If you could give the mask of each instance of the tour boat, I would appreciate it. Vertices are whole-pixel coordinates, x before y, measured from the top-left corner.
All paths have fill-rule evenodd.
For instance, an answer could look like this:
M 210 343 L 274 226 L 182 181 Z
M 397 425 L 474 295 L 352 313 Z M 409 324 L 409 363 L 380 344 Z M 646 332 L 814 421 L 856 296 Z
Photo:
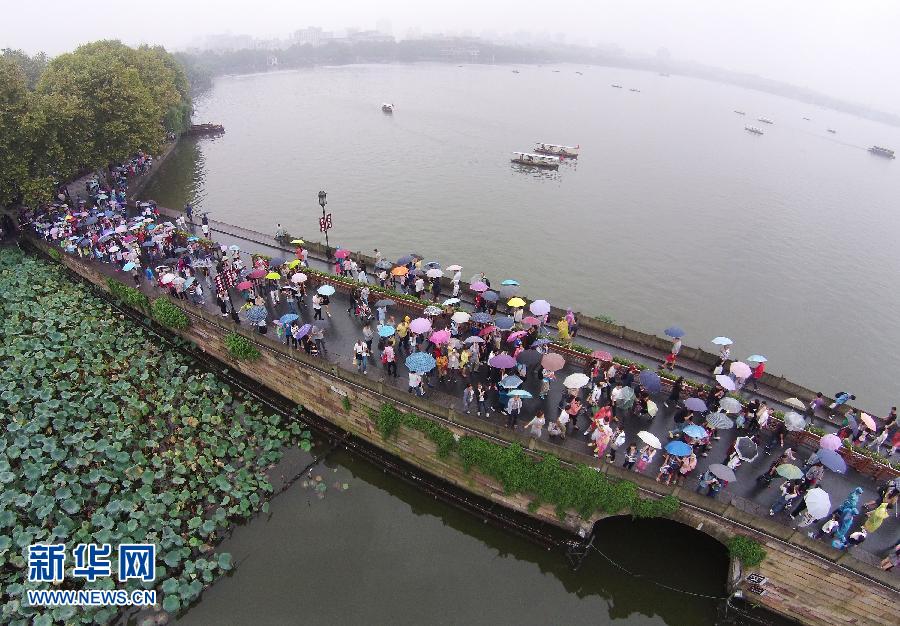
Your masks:
M 521 152 L 513 152 L 511 162 L 517 163 L 522 165 L 526 165 L 554 169 L 558 169 L 560 164 L 560 158 L 553 156 Z
M 809 121 L 810 121 L 810 118 L 808 117 L 803 117 L 804 120 Z
M 754 126 L 745 126 L 745 130 L 752 133 L 761 135 L 765 133 L 759 128 Z
M 567 146 L 542 143 L 536 143 L 533 149 L 534 153 L 567 158 L 578 158 L 579 155 L 580 145 L 572 146 Z
M 740 110 L 734 110 L 735 113 L 741 115 L 745 115 L 745 112 Z
M 576 71 L 574 72 L 578 75 L 582 75 L 584 74 L 580 71 Z
M 617 88 L 621 89 L 623 87 L 619 84 L 613 84 L 611 85 L 613 88 Z
M 878 146 L 873 146 L 868 149 L 871 153 L 893 159 L 895 158 L 895 154 L 893 150 Z
M 773 120 L 770 119 L 765 117 L 762 117 L 758 118 L 758 121 L 769 124 L 774 124 Z
M 640 93 L 640 90 L 636 88 L 631 88 L 630 90 L 631 92 L 635 92 Z
M 385 113 L 393 113 L 393 109 L 394 105 L 390 103 L 383 103 L 381 106 L 382 111 Z
M 520 73 L 519 70 L 514 69 L 513 71 L 512 69 L 512 73 L 516 73 L 516 74 Z
M 836 134 L 836 130 L 828 128 L 827 130 L 829 133 Z

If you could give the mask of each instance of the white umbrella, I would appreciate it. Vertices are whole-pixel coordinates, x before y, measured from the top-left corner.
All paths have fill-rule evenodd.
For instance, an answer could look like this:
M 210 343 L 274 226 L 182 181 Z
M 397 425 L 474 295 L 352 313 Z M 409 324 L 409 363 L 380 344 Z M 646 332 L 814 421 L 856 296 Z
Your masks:
M 719 374 L 715 378 L 718 384 L 724 388 L 729 391 L 733 391 L 737 388 L 734 382 L 729 376 Z
M 792 397 L 785 400 L 783 403 L 794 408 L 801 411 L 805 411 L 807 408 L 803 402 L 797 398 Z
M 427 277 L 432 278 L 439 278 L 443 276 L 443 271 L 439 269 L 435 268 L 427 270 L 426 275 Z
M 163 275 L 160 281 L 163 284 L 168 284 L 175 280 L 176 276 L 175 275 L 171 273 L 166 273 L 168 274 Z
M 454 264 L 455 265 L 451 265 L 446 268 L 446 271 L 456 272 L 457 271 L 461 271 L 462 267 L 462 266 Z
M 865 412 L 861 412 L 859 418 L 860 421 L 868 428 L 873 431 L 877 430 L 877 425 L 873 418 Z
M 647 405 L 647 412 L 651 417 L 655 417 L 658 412 L 658 407 L 656 403 L 651 400 L 648 400 Z
M 750 366 L 745 363 L 738 361 L 736 361 L 731 364 L 730 368 L 730 372 L 739 378 L 748 378 L 752 373 Z
M 661 449 L 662 447 L 660 440 L 656 436 L 651 433 L 647 431 L 640 431 L 637 435 L 644 443 L 652 447 L 657 449 Z
M 816 487 L 809 490 L 805 496 L 805 500 L 809 514 L 815 519 L 821 519 L 827 516 L 831 509 L 830 495 L 821 488 Z
M 308 277 L 304 274 L 298 272 L 291 277 L 291 281 L 295 283 L 302 283 L 306 281 Z
M 119 251 L 120 249 L 118 246 L 114 245 L 112 246 L 110 246 L 107 250 L 108 252 L 113 253 Z
M 787 430 L 793 432 L 805 430 L 806 425 L 806 421 L 802 416 L 792 410 L 784 416 L 784 422 Z
M 739 413 L 742 409 L 741 403 L 737 399 L 729 397 L 724 397 L 720 402 L 720 407 L 725 413 L 734 414 Z
M 729 338 L 720 336 L 715 338 L 711 341 L 713 344 L 725 346 L 726 345 L 732 345 L 733 341 Z
M 468 322 L 470 318 L 470 314 L 466 312 L 462 311 L 456 311 L 452 316 L 452 320 L 459 324 Z
M 582 373 L 574 373 L 565 378 L 563 382 L 564 386 L 568 389 L 579 389 L 587 384 L 591 380 L 588 376 Z

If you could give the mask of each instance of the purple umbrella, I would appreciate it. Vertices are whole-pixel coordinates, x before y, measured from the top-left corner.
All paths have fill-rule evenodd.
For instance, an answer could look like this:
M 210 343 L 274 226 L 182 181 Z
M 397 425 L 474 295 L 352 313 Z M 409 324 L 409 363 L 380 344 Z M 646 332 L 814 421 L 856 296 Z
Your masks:
M 639 376 L 639 380 L 642 387 L 649 393 L 659 393 L 661 390 L 661 383 L 659 375 L 652 371 L 648 370 L 642 370 Z
M 499 369 L 507 369 L 516 367 L 517 363 L 516 359 L 507 353 L 501 353 L 491 358 L 488 362 L 490 366 Z
M 836 451 L 821 449 L 817 452 L 820 462 L 827 468 L 832 471 L 839 473 L 845 473 L 847 470 L 847 466 L 845 461 Z
M 296 338 L 299 339 L 305 337 L 312 329 L 312 324 L 305 324 L 300 328 Z
M 499 295 L 493 291 L 487 291 L 482 294 L 485 301 L 491 302 L 495 302 L 499 299 Z
M 486 283 L 479 281 L 471 283 L 470 288 L 471 290 L 477 292 L 483 292 L 488 290 L 489 288 Z
M 684 404 L 687 409 L 691 411 L 706 412 L 708 408 L 705 402 L 699 398 L 694 397 L 686 399 Z
M 409 328 L 412 332 L 418 334 L 423 334 L 429 331 L 432 326 L 431 321 L 425 318 L 417 318 L 411 321 Z

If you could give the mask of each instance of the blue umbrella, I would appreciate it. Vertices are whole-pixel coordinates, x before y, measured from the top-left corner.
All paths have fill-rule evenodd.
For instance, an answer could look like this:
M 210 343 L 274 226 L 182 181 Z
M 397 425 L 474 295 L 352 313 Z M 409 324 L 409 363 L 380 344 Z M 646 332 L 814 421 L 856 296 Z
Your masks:
M 817 454 L 822 464 L 830 470 L 839 473 L 845 473 L 847 470 L 847 466 L 844 460 L 836 451 L 820 449 Z
M 425 265 L 430 268 L 440 268 L 440 263 L 436 261 L 428 261 Z
M 405 363 L 407 368 L 412 372 L 423 373 L 430 371 L 435 368 L 436 364 L 434 357 L 427 353 L 423 352 L 415 352 L 406 358 Z
M 658 374 L 649 370 L 642 370 L 639 376 L 639 380 L 642 387 L 650 393 L 659 393 L 661 390 L 661 382 Z
M 683 337 L 685 334 L 684 330 L 677 326 L 672 326 L 664 330 L 665 334 L 670 337 L 677 338 Z
M 278 258 L 272 258 L 269 262 L 270 267 L 277 267 L 282 265 L 285 263 L 284 259 Z
M 692 424 L 685 427 L 682 432 L 689 437 L 696 439 L 701 439 L 705 438 L 708 434 L 706 430 L 702 426 Z
M 284 314 L 280 319 L 281 323 L 286 326 L 300 317 L 296 314 L 292 313 Z
M 513 375 L 508 375 L 501 380 L 500 383 L 501 386 L 508 389 L 513 389 L 517 387 L 523 383 L 523 380 L 517 376 Z
M 445 306 L 457 304 L 460 302 L 460 298 L 449 298 L 442 303 L 442 306 Z
M 407 256 L 400 257 L 397 261 L 397 265 L 400 266 L 404 266 L 408 264 L 413 260 L 411 256 L 407 255 Z
M 395 334 L 395 327 L 390 325 L 384 325 L 379 327 L 378 332 L 379 336 L 384 338 L 389 337 Z
M 515 322 L 511 317 L 500 316 L 494 320 L 494 324 L 501 330 L 509 330 L 513 327 Z
M 393 266 L 388 260 L 382 259 L 375 264 L 375 269 L 390 270 Z
M 525 390 L 518 389 L 514 389 L 507 394 L 510 396 L 519 396 L 527 399 L 533 397 L 531 393 Z
M 692 451 L 692 447 L 684 442 L 675 440 L 668 443 L 665 448 L 666 452 L 672 455 L 681 457 L 690 455 Z
M 332 296 L 335 292 L 335 288 L 330 285 L 323 285 L 318 288 L 317 292 L 321 295 Z
M 502 281 L 501 285 L 507 286 L 511 285 L 514 286 L 518 286 L 519 282 L 516 281 L 511 279 L 507 279 L 507 280 Z
M 81 239 L 78 243 L 78 245 L 82 247 L 86 247 L 90 245 L 91 241 L 86 237 Z
M 313 328 L 311 324 L 305 324 L 300 327 L 299 331 L 296 337 L 298 339 L 305 337 Z
M 549 339 L 543 338 L 535 341 L 530 345 L 533 347 L 538 347 L 551 344 L 553 342 Z
M 247 310 L 246 314 L 246 318 L 253 323 L 257 323 L 266 319 L 268 314 L 266 308 L 263 306 L 254 306 Z
M 195 277 L 191 276 L 186 279 L 183 285 L 183 287 L 187 288 L 195 282 Z
M 192 242 L 198 241 L 199 239 L 198 237 L 194 236 L 189 236 L 187 239 L 187 241 Z
M 145 241 L 142 245 L 142 247 L 147 248 L 154 247 L 157 245 L 155 241 L 149 240 L 151 241 Z
M 686 399 L 684 404 L 687 409 L 691 411 L 706 412 L 708 408 L 705 402 L 699 398 L 694 397 Z
M 471 316 L 471 320 L 476 323 L 483 324 L 490 323 L 493 318 L 490 314 L 483 312 L 476 312 Z
M 122 270 L 127 272 L 128 271 L 132 271 L 130 270 L 134 269 L 135 265 L 133 262 L 128 262 L 123 266 Z
M 487 291 L 482 294 L 483 299 L 489 302 L 496 302 L 499 298 L 499 294 L 493 291 Z

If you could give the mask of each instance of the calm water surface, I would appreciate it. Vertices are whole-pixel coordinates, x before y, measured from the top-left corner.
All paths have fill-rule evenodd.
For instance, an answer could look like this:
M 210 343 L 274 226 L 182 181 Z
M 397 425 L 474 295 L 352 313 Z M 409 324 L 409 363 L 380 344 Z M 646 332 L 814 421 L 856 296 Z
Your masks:
M 377 247 L 394 258 L 415 249 L 446 264 L 461 263 L 466 277 L 484 269 L 493 279 L 518 278 L 526 294 L 587 312 L 608 314 L 628 326 L 657 333 L 672 323 L 687 329 L 686 344 L 710 347 L 710 338 L 725 334 L 736 340 L 733 355 L 766 354 L 770 370 L 827 393 L 850 390 L 864 406 L 882 415 L 896 401 L 891 384 L 900 374 L 893 348 L 900 339 L 897 236 L 900 163 L 869 154 L 865 148 L 877 144 L 900 149 L 900 129 L 754 91 L 687 78 L 610 68 L 525 66 L 515 75 L 508 66 L 379 65 L 335 67 L 222 78 L 198 104 L 196 119 L 224 123 L 224 137 L 183 144 L 146 194 L 167 206 L 181 206 L 189 199 L 219 219 L 272 233 L 278 221 L 295 234 L 319 240 L 317 192 L 325 188 L 335 220 L 330 242 L 362 251 Z M 511 150 L 529 150 L 534 141 L 582 145 L 582 158 L 553 174 L 517 169 L 508 162 Z M 392 117 L 379 111 L 383 100 L 396 104 Z M 763 137 L 745 132 L 745 123 L 763 127 Z M 755 121 L 761 115 L 775 120 L 772 126 Z

